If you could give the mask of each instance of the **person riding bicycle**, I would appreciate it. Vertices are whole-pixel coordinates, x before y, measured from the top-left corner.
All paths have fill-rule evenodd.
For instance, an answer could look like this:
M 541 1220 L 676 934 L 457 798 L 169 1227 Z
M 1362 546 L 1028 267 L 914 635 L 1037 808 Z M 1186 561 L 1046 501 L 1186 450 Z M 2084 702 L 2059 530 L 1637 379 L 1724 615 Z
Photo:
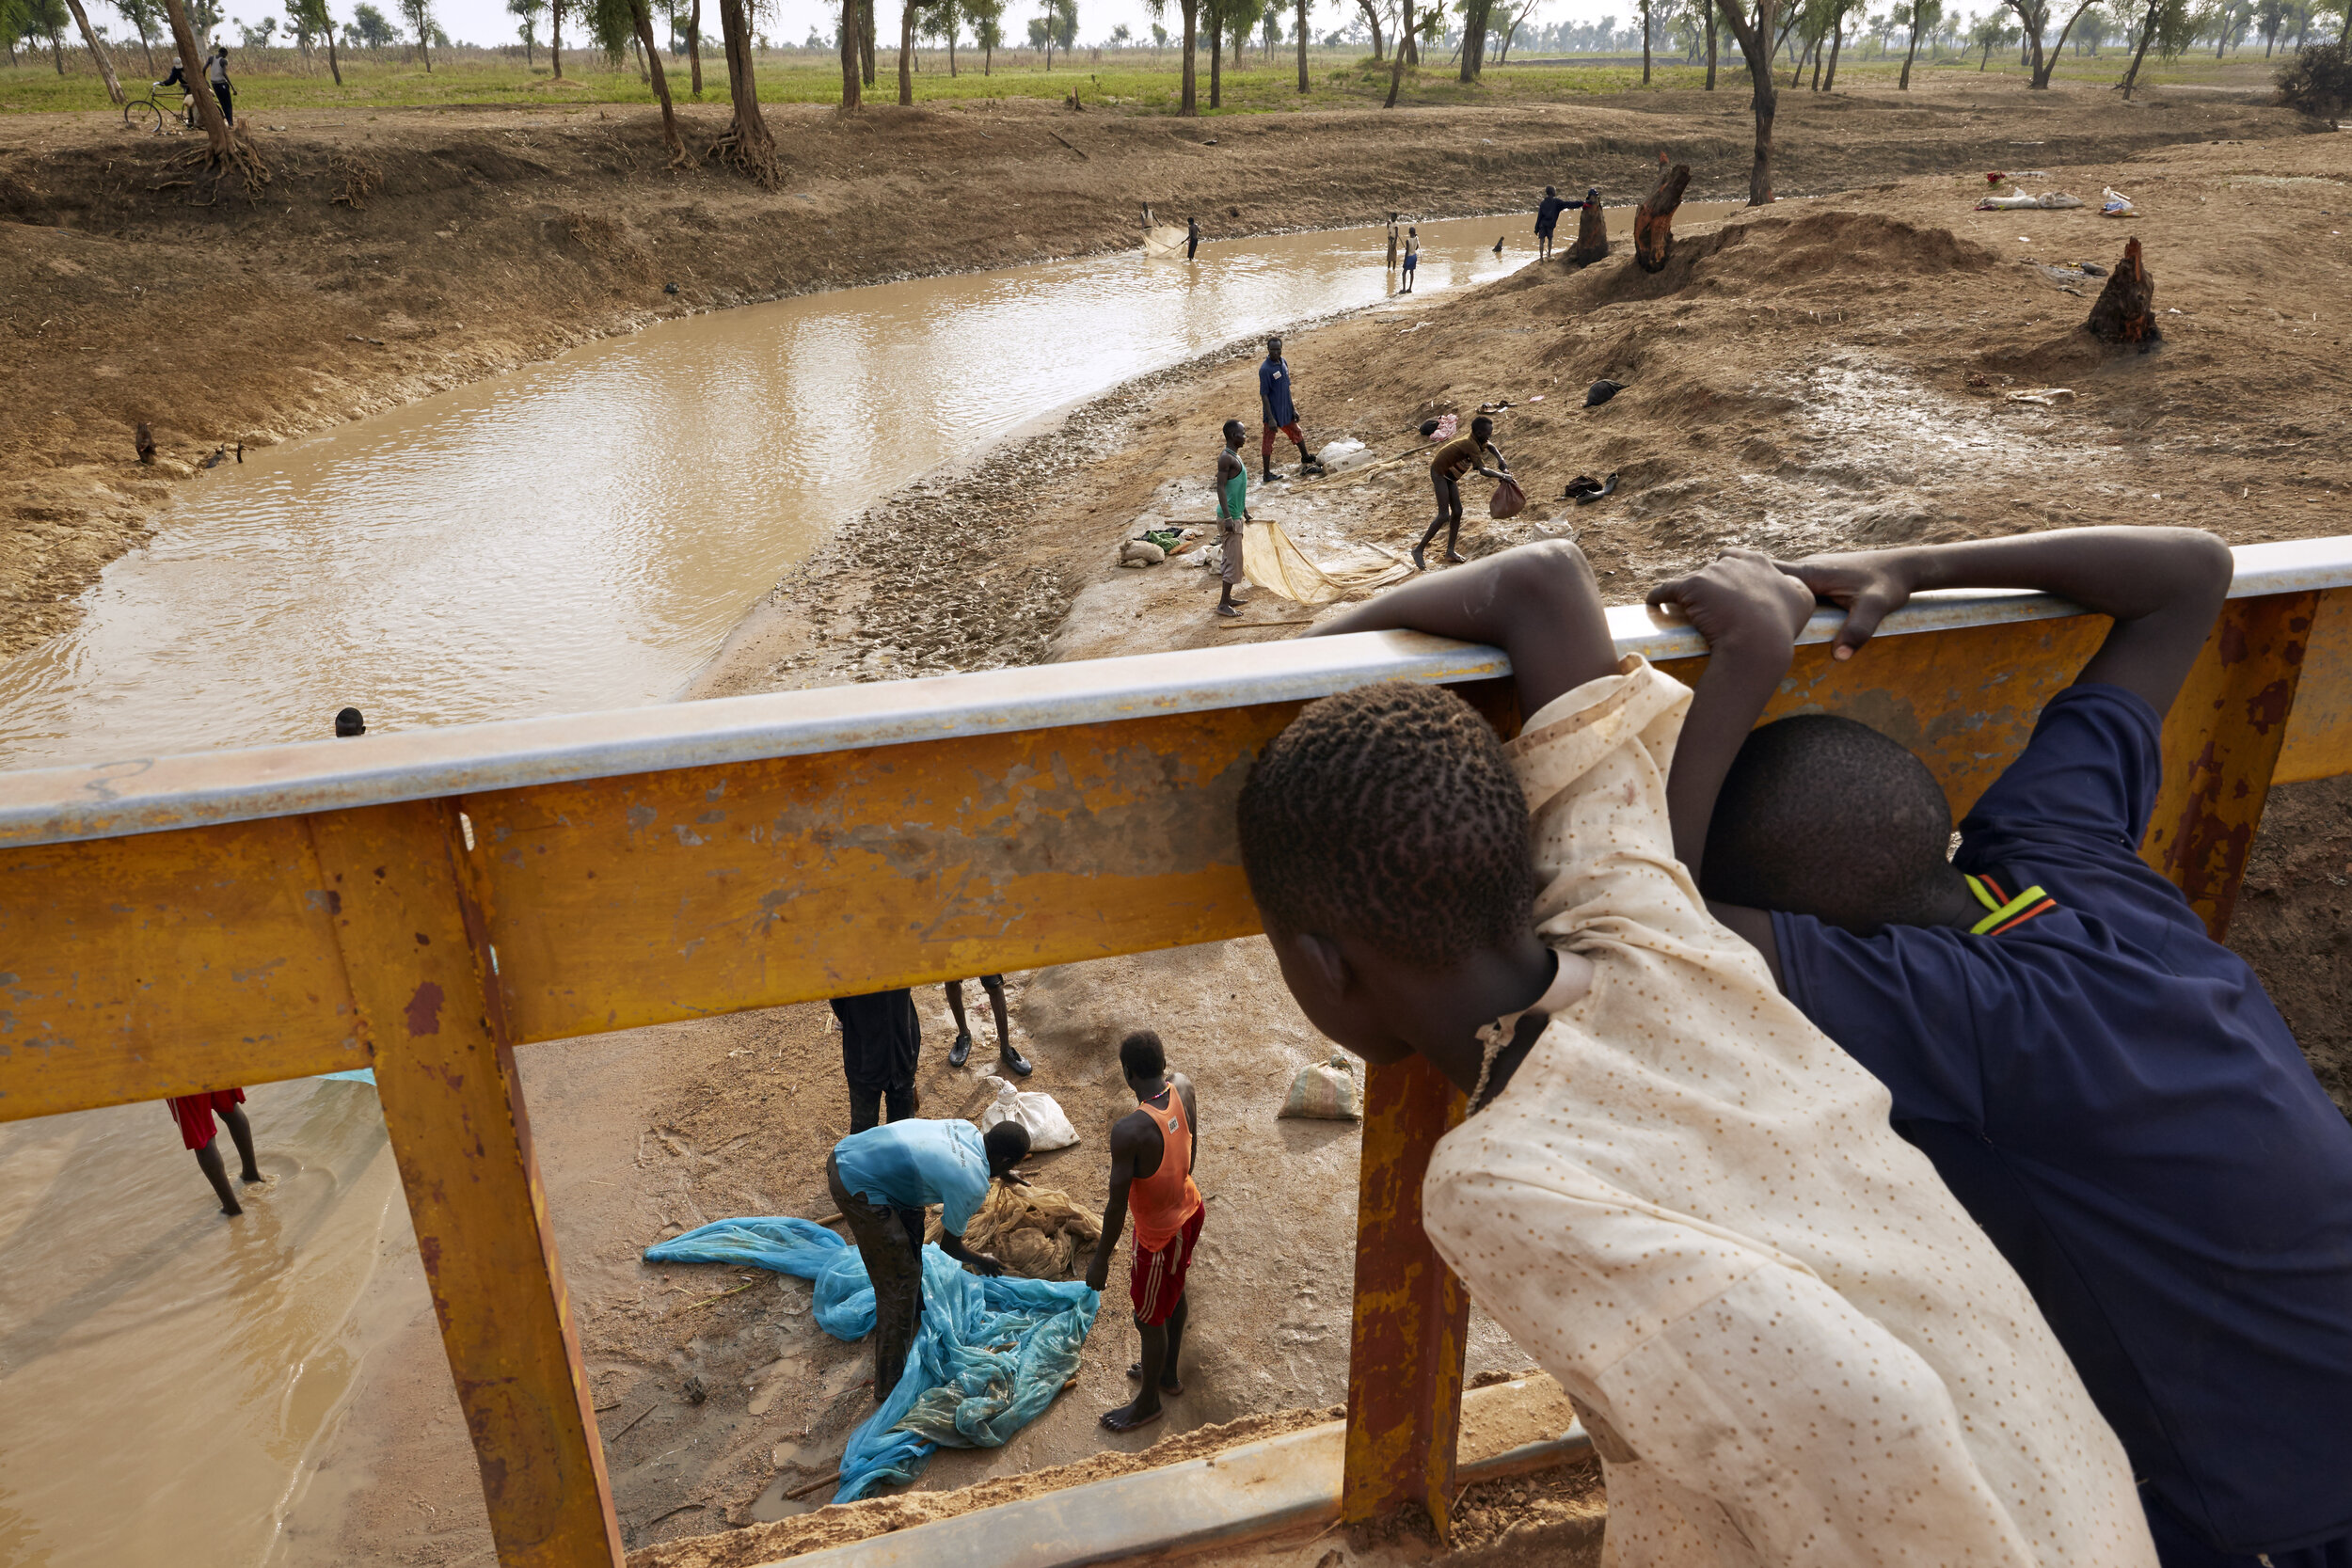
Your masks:
M 183 60 L 175 55 L 172 61 L 172 70 L 167 77 L 151 84 L 153 88 L 179 87 L 183 96 L 182 113 L 184 121 L 191 129 L 196 123 L 196 114 L 189 94 L 193 88 L 185 76 Z

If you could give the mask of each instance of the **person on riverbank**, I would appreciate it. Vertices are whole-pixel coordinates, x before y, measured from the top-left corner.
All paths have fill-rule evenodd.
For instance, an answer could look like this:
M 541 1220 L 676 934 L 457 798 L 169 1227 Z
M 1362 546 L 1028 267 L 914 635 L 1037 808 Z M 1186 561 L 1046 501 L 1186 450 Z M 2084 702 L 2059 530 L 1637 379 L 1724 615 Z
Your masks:
M 1201 240 L 1201 231 L 1196 216 L 1187 216 L 1186 258 L 1189 262 L 1197 259 L 1197 251 Z
M 198 121 L 190 95 L 195 89 L 186 75 L 183 61 L 175 55 L 171 63 L 171 70 L 167 77 L 151 84 L 153 88 L 179 87 L 183 96 L 182 113 L 184 123 L 192 129 Z
M 1399 214 L 1391 212 L 1388 222 L 1386 235 L 1387 245 L 1386 258 L 1386 269 L 1390 278 L 1390 286 L 1392 292 L 1395 286 L 1395 276 L 1398 270 L 1400 248 Z
M 228 63 L 228 52 L 225 45 L 215 44 L 213 55 L 205 63 L 205 76 L 218 103 L 225 120 L 233 126 L 233 88 L 229 77 Z
M 1415 274 L 1417 268 L 1419 249 L 1417 227 L 1407 227 L 1402 261 L 1402 285 L 1398 293 L 1408 294 L 1413 292 Z
M 920 1026 L 910 989 L 832 999 L 829 1005 L 841 1029 L 844 1073 L 850 1099 L 850 1131 L 853 1134 L 881 1125 L 885 1105 L 891 1124 L 914 1118 L 920 1110 L 920 1095 L 914 1080 L 920 1051 Z
M 827 1187 L 863 1259 L 875 1294 L 874 1402 L 885 1403 L 898 1385 L 919 1327 L 923 1306 L 923 1237 L 928 1206 L 942 1206 L 942 1252 L 981 1276 L 999 1275 L 1004 1268 L 992 1257 L 968 1251 L 961 1239 L 995 1180 L 1007 1180 L 1030 1148 L 1029 1133 L 1017 1122 L 1002 1121 L 983 1135 L 967 1120 L 904 1120 L 854 1132 L 837 1142 L 826 1162 Z
M 1111 1259 L 1131 1211 L 1136 1227 L 1129 1292 L 1142 1354 L 1127 1374 L 1140 1384 L 1135 1400 L 1100 1417 L 1102 1426 L 1115 1433 L 1132 1432 L 1162 1418 L 1162 1398 L 1184 1392 L 1177 1366 L 1188 1314 L 1185 1284 L 1206 1212 L 1195 1180 L 1198 1117 L 1193 1085 L 1185 1074 L 1168 1072 L 1163 1044 L 1155 1032 L 1145 1030 L 1126 1035 L 1119 1048 L 1122 1075 L 1138 1106 L 1111 1128 L 1109 1192 L 1097 1247 L 1085 1279 L 1098 1294 L 1106 1287 Z
M 1033 1066 L 1011 1042 L 1009 1035 L 1004 976 L 1000 974 L 978 975 L 978 982 L 989 1000 L 998 1041 L 1000 1065 L 1015 1076 L 1025 1078 L 1033 1073 Z M 946 1000 L 958 1032 L 948 1055 L 948 1066 L 961 1069 L 967 1062 L 973 1040 L 965 1011 L 961 979 L 946 982 Z
M 1465 561 L 1456 548 L 1464 514 L 1458 481 L 1463 473 L 1474 470 L 1486 478 L 1501 481 L 1509 475 L 1507 463 L 1499 450 L 1491 445 L 1492 419 L 1481 415 L 1472 420 L 1470 434 L 1440 446 L 1431 459 L 1430 471 L 1438 507 L 1436 517 L 1411 554 L 1416 571 L 1425 571 L 1424 552 L 1441 527 L 1448 529 L 1445 561 L 1455 564 Z M 1490 457 L 1496 466 L 1492 470 L 1485 465 Z
M 240 1180 L 248 1185 L 262 1182 L 248 1118 L 240 1108 L 246 1098 L 242 1086 L 170 1099 L 167 1105 L 186 1147 L 191 1151 L 219 1199 L 223 1215 L 234 1217 L 243 1212 L 217 1147 L 216 1117 L 227 1125 L 241 1160 Z
M 1225 617 L 1238 617 L 1241 612 L 1233 598 L 1233 590 L 1242 580 L 1245 527 L 1250 519 L 1247 507 L 1247 464 L 1238 456 L 1246 438 L 1246 429 L 1238 420 L 1229 420 L 1223 427 L 1224 445 L 1217 459 L 1216 477 L 1222 591 L 1216 613 Z
M 1301 477 L 1320 470 L 1320 466 L 1304 443 L 1295 402 L 1289 368 L 1283 356 L 1283 340 L 1278 335 L 1267 339 L 1267 355 L 1259 371 L 1263 423 L 1262 452 L 1263 477 L 1267 483 L 1276 479 L 1270 458 L 1277 431 L 1287 436 L 1298 451 Z
M 1555 187 L 1548 185 L 1536 211 L 1534 231 L 1539 246 L 1539 260 L 1548 259 L 1551 251 L 1558 221 L 1562 213 L 1578 205 L 1559 198 Z

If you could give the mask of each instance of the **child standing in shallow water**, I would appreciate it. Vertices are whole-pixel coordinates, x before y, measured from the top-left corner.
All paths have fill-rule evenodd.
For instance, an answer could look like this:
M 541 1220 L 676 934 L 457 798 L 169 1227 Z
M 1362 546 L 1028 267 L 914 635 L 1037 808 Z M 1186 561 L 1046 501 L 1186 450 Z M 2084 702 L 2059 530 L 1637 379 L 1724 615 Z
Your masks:
M 1395 590 L 1316 632 L 1413 629 L 1504 647 L 1527 721 L 1508 749 L 1464 702 L 1437 689 L 1387 683 L 1315 702 L 1263 751 L 1238 803 L 1243 863 L 1288 989 L 1318 1029 L 1375 1065 L 1420 1054 L 1469 1097 L 1468 1117 L 1437 1145 L 1422 1191 L 1423 1229 L 1479 1305 L 1568 1390 L 1602 1460 L 1610 1497 L 1605 1555 L 1618 1565 L 1883 1564 L 2148 1568 L 2154 1557 L 2124 1454 L 2015 1275 L 1887 1118 L 1887 1093 L 1778 994 L 1753 950 L 1710 917 L 1676 854 L 1665 781 L 1680 747 L 1724 767 L 1744 731 L 1725 728 L 1723 682 L 1744 702 L 1738 661 L 1712 660 L 1699 696 L 1636 657 L 1617 659 L 1591 569 L 1571 545 L 1521 547 Z M 1811 612 L 1811 594 L 1761 565 L 1736 585 L 1793 629 Z

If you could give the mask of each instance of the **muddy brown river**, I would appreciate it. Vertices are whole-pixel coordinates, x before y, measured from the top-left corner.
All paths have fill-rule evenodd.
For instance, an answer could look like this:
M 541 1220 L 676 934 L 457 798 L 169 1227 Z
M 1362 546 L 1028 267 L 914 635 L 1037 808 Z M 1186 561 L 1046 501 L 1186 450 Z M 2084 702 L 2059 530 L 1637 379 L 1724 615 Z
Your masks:
M 151 544 L 107 568 L 72 632 L 0 665 L 0 767 L 20 768 L 322 736 L 343 704 L 363 707 L 373 726 L 440 725 L 661 702 L 676 691 L 784 570 L 881 495 L 1060 408 L 1222 343 L 1386 298 L 1383 232 L 1361 229 L 1208 245 L 1195 263 L 1124 254 L 834 293 L 669 323 L 222 467 L 185 485 Z M 288 1563 L 284 1528 L 375 1330 L 358 1305 L 382 1248 L 409 1235 L 373 1088 L 311 1079 L 254 1088 L 249 1108 L 269 1187 L 226 1221 L 160 1103 L 0 1125 L 0 1563 L 60 1568 L 136 1562 Z M 1424 223 L 1417 296 L 1441 295 L 1528 264 L 1528 217 Z M 1311 354 L 1295 357 L 1310 424 L 1317 395 Z

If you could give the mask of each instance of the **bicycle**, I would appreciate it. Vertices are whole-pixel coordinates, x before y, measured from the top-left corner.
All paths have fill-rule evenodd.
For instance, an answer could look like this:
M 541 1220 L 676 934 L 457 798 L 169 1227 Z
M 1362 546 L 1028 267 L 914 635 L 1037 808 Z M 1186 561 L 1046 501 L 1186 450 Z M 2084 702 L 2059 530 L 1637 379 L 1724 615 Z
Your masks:
M 163 133 L 168 115 L 174 113 L 185 122 L 192 119 L 187 93 L 182 91 L 176 111 L 169 110 L 153 95 L 132 100 L 124 105 L 123 118 L 126 130 L 159 135 Z

